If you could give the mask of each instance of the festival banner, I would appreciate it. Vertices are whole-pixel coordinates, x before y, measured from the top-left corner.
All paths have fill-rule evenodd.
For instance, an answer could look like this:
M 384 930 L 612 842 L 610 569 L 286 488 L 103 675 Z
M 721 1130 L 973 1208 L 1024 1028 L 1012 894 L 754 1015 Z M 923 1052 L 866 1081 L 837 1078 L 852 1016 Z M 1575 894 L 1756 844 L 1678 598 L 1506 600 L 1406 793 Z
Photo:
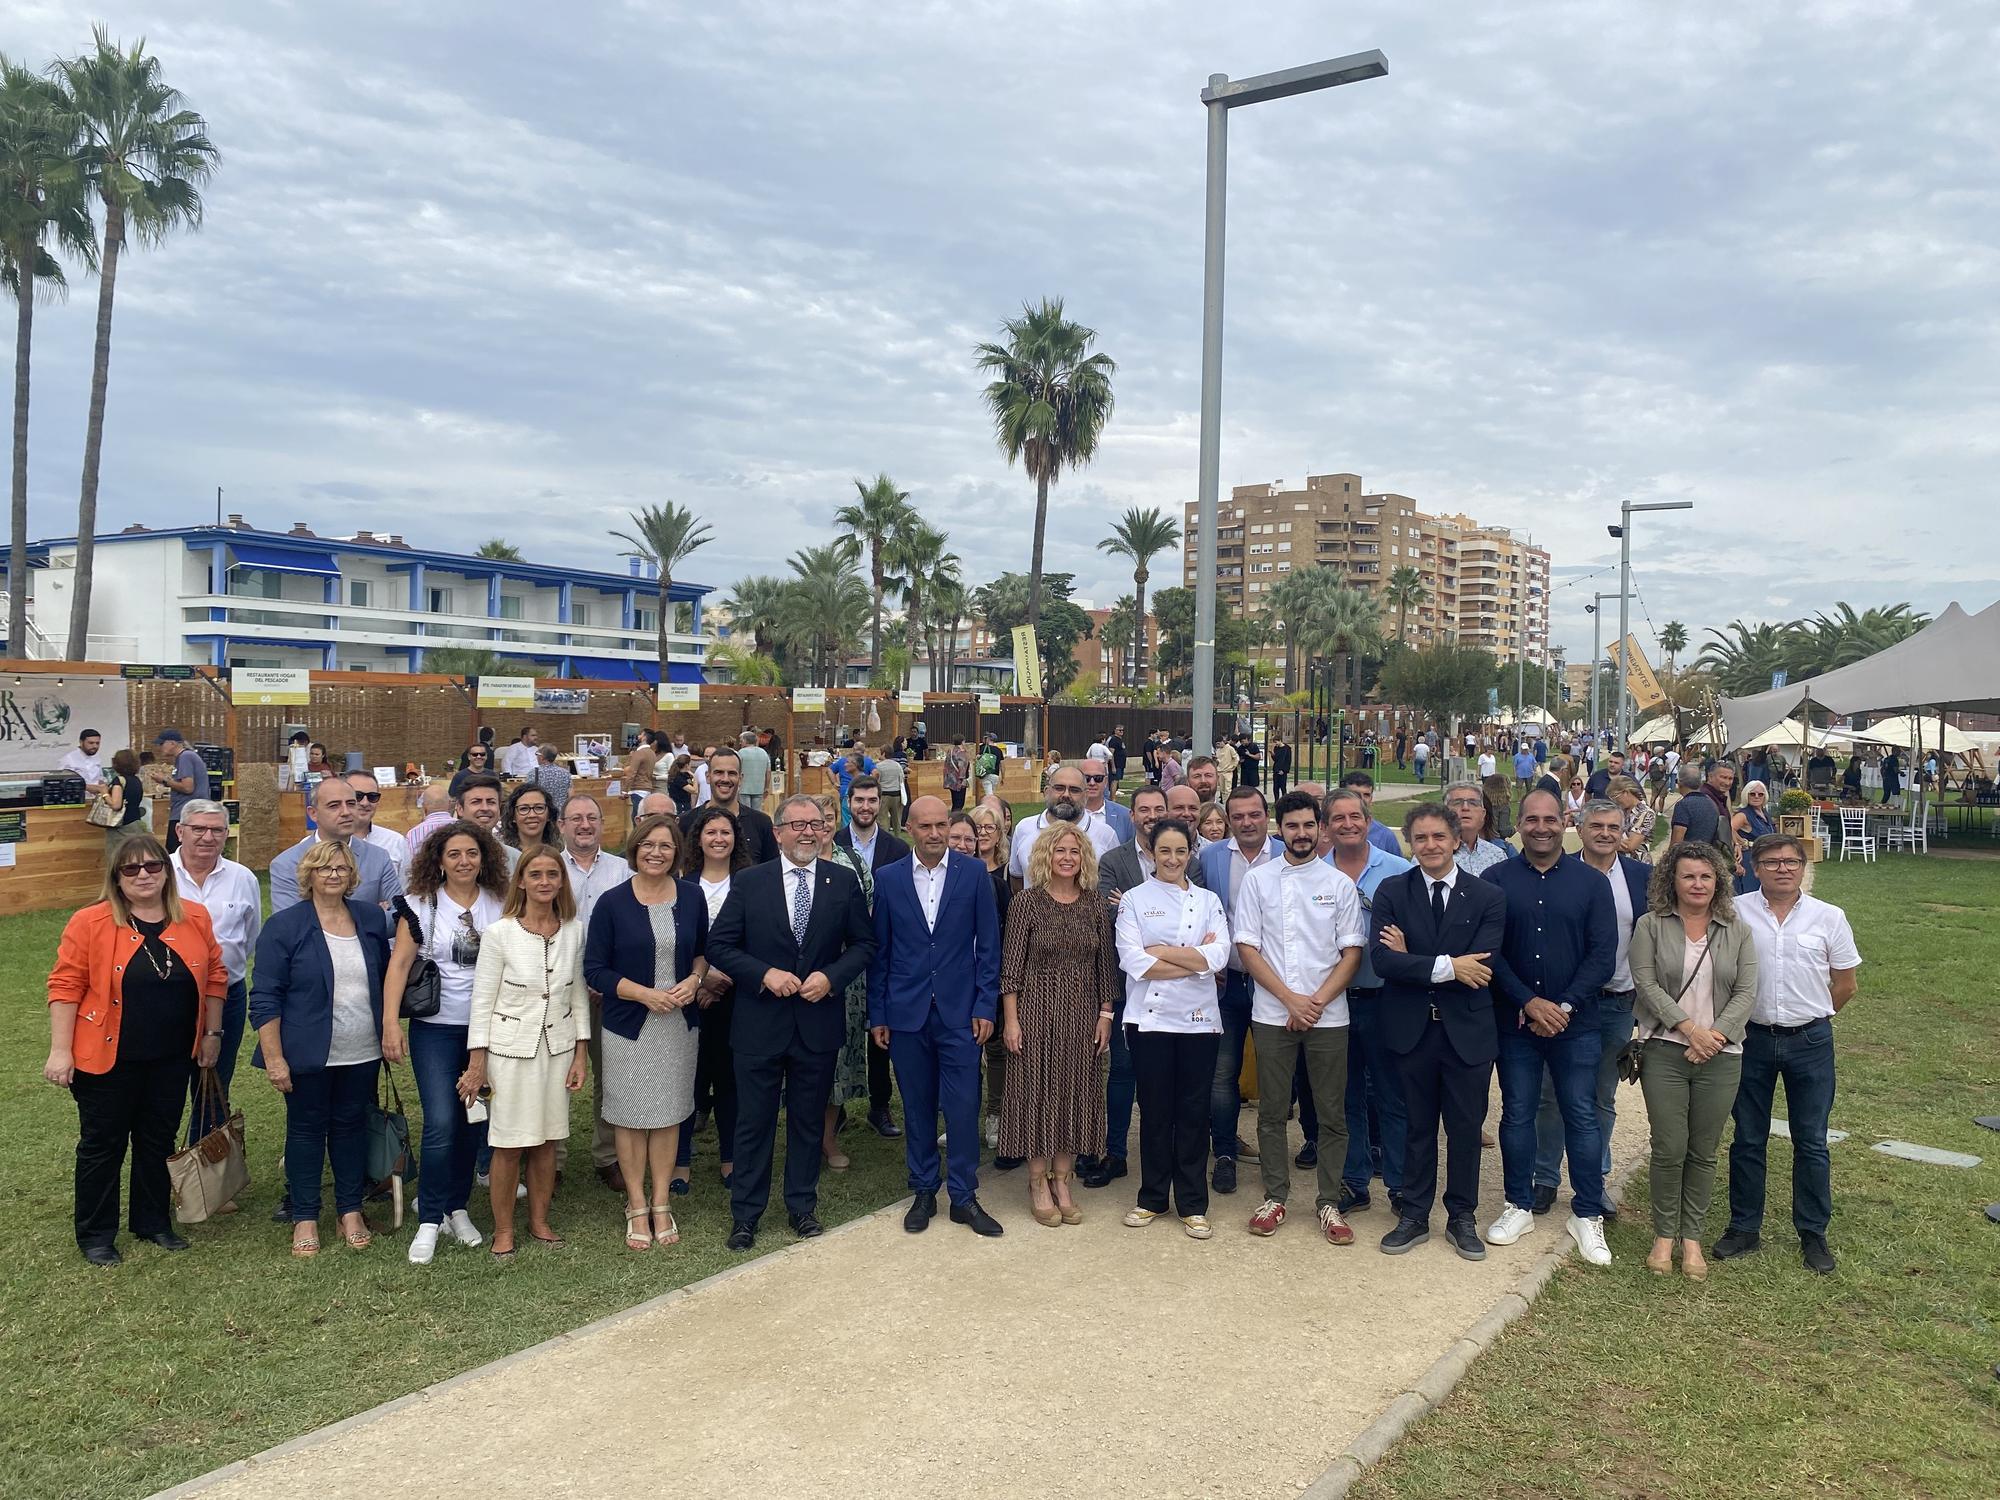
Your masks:
M 535 679 L 531 677 L 493 676 L 481 676 L 477 678 L 476 707 L 483 709 L 511 709 L 532 710 L 535 706 Z
M 310 669 L 234 668 L 231 673 L 231 700 L 237 707 L 258 706 L 304 706 L 311 704 Z
M 902 713 L 921 714 L 925 711 L 925 694 L 921 691 L 906 691 L 898 692 L 898 708 Z
M 23 674 L 0 685 L 0 774 L 9 775 L 56 771 L 64 754 L 74 748 L 83 729 L 96 729 L 103 737 L 99 760 L 107 765 L 113 752 L 131 744 L 126 685 L 121 679 L 77 676 L 49 677 Z
M 1038 653 L 1036 632 L 1033 626 L 1015 626 L 1012 631 L 1012 644 L 1016 695 L 1036 698 L 1043 697 L 1042 667 Z
M 1625 673 L 1627 686 L 1633 700 L 1636 712 L 1647 712 L 1666 702 L 1666 696 L 1636 639 L 1628 634 L 1624 643 L 1630 654 L 1630 664 Z M 1623 663 L 1624 655 L 1615 642 L 1610 651 L 1614 661 Z

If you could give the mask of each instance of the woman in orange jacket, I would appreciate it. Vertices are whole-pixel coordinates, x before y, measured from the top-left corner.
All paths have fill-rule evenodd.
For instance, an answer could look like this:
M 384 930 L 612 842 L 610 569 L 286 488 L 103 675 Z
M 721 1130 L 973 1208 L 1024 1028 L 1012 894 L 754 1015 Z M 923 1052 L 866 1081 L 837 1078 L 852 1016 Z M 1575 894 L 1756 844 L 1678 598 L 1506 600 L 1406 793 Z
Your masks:
M 189 1085 L 190 1065 L 213 1068 L 220 1050 L 222 1005 L 229 986 L 223 956 L 204 906 L 181 902 L 162 844 L 150 833 L 134 832 L 109 851 L 101 900 L 76 912 L 64 928 L 48 988 L 52 1039 L 43 1077 L 71 1090 L 81 1122 L 75 1162 L 75 1231 L 80 1250 L 93 1266 L 117 1265 L 118 1195 L 128 1143 L 133 1157 L 128 1224 L 132 1234 L 170 1251 L 188 1248 L 171 1226 L 167 1166 Z

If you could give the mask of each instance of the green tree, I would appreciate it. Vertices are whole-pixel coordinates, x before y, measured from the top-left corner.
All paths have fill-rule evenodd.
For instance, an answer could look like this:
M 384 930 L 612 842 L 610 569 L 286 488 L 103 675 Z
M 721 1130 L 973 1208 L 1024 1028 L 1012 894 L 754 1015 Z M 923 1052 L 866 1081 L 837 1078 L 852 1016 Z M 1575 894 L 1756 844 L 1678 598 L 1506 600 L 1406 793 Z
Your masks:
M 1837 603 L 1832 617 L 1821 611 L 1809 618 L 1792 622 L 1786 629 L 1785 665 L 1792 680 L 1801 680 L 1864 660 L 1926 627 L 1929 618 L 1905 603 L 1857 612 L 1845 601 Z
M 1045 299 L 1038 305 L 1025 306 L 1021 317 L 1003 322 L 1004 343 L 981 343 L 975 350 L 977 368 L 994 376 L 982 394 L 993 420 L 996 438 L 1010 465 L 1019 459 L 1038 487 L 1024 623 L 1039 628 L 1043 589 L 1044 548 L 1049 492 L 1064 470 L 1079 468 L 1091 460 L 1113 407 L 1111 380 L 1117 366 L 1106 354 L 1090 352 L 1097 333 L 1065 318 L 1062 299 Z M 1037 745 L 1036 718 L 1030 715 L 1028 734 L 1030 751 Z
M 1698 655 L 1693 665 L 1711 672 L 1723 693 L 1738 696 L 1768 690 L 1773 673 L 1787 669 L 1790 627 L 1765 623 L 1753 626 L 1738 620 L 1721 630 L 1709 629 L 1711 640 Z M 1615 679 L 1609 701 L 1615 706 L 1617 692 Z
M 972 608 L 971 598 L 955 563 L 949 572 L 941 572 L 933 581 L 929 594 L 929 604 L 933 621 L 938 625 L 942 643 L 931 654 L 930 688 L 934 691 L 950 691 L 958 655 L 957 640 L 959 630 Z M 942 677 L 939 671 L 940 654 L 943 662 Z
M 669 682 L 669 638 L 672 620 L 671 586 L 673 573 L 688 556 L 712 539 L 707 524 L 698 520 L 691 508 L 669 501 L 631 513 L 632 532 L 614 530 L 611 535 L 628 543 L 631 549 L 619 555 L 638 557 L 655 567 L 657 578 L 656 646 L 660 682 Z
M 1679 654 L 1687 649 L 1689 638 L 1686 626 L 1678 620 L 1670 620 L 1658 633 L 1658 645 L 1666 660 L 1666 666 L 1670 669 L 1675 667 Z
M 904 666 L 900 686 L 908 688 L 910 665 L 915 658 L 926 621 L 927 593 L 939 576 L 956 577 L 959 559 L 948 550 L 948 537 L 912 512 L 890 537 L 885 553 L 885 565 L 894 570 L 894 583 L 904 596 L 905 610 Z
M 146 246 L 160 243 L 176 229 L 199 227 L 204 207 L 199 190 L 220 158 L 201 116 L 186 108 L 181 95 L 163 82 L 158 59 L 146 55 L 143 39 L 123 50 L 98 27 L 92 52 L 54 64 L 53 72 L 79 124 L 79 146 L 74 160 L 80 186 L 100 202 L 104 216 L 92 381 L 78 512 L 77 547 L 66 655 L 74 661 L 86 658 L 93 579 L 95 530 L 113 312 L 119 263 L 129 234 Z
M 886 473 L 878 473 L 873 482 L 854 480 L 858 501 L 839 508 L 834 517 L 836 524 L 848 527 L 852 544 L 866 553 L 872 586 L 872 634 L 870 646 L 870 672 L 881 665 L 884 591 L 885 587 L 885 553 L 896 536 L 907 529 L 915 519 L 907 492 L 899 491 Z
M 1129 594 L 1118 597 L 1098 632 L 1098 638 L 1113 651 L 1119 665 L 1116 686 L 1136 685 L 1137 675 L 1129 666 L 1132 649 L 1139 636 L 1139 616 L 1134 595 Z
M 1330 569 L 1317 567 L 1305 570 L 1300 599 L 1290 633 L 1297 637 L 1298 649 L 1308 654 L 1333 655 L 1345 658 L 1341 675 L 1351 683 L 1350 702 L 1352 711 L 1359 712 L 1363 655 L 1380 655 L 1382 648 L 1380 609 L 1372 596 L 1343 584 L 1340 575 Z
M 710 643 L 706 663 L 709 668 L 726 672 L 728 681 L 735 684 L 754 686 L 776 686 L 782 682 L 782 669 L 773 658 L 757 651 L 751 645 L 735 640 L 721 640 Z
M 1159 638 L 1155 657 L 1168 696 L 1185 695 L 1191 690 L 1196 616 L 1194 591 L 1180 585 L 1159 590 L 1152 599 L 1152 615 Z M 1243 661 L 1250 641 L 1246 622 L 1218 603 L 1215 658 L 1220 678 L 1220 668 L 1232 661 Z
M 1073 651 L 1077 642 L 1091 637 L 1095 626 L 1089 615 L 1069 599 L 1075 583 L 1073 573 L 1049 573 L 1042 580 L 1045 591 L 1037 640 L 1045 695 L 1052 696 L 1068 685 L 1078 673 Z M 1006 643 L 1014 627 L 1026 623 L 1032 581 L 1024 575 L 1008 572 L 974 592 L 975 601 L 1001 654 L 1007 654 Z
M 496 537 L 487 540 L 481 544 L 473 555 L 477 557 L 494 560 L 523 561 L 523 557 L 517 547 L 502 538 Z
M 788 581 L 772 575 L 750 575 L 736 581 L 723 606 L 729 617 L 732 632 L 749 633 L 756 653 L 776 658 L 780 647 L 782 603 Z
M 1496 681 L 1497 663 L 1489 651 L 1453 643 L 1442 643 L 1392 654 L 1383 665 L 1379 687 L 1387 701 L 1417 707 L 1444 726 L 1463 716 L 1485 714 L 1489 690 Z
M 1142 622 L 1146 613 L 1146 594 L 1150 560 L 1162 551 L 1180 544 L 1180 527 L 1164 510 L 1132 507 L 1113 526 L 1111 535 L 1098 543 L 1099 550 L 1129 558 L 1133 563 L 1135 619 Z M 1134 685 L 1143 688 L 1145 684 L 1146 652 L 1141 650 L 1134 654 Z M 1132 635 L 1141 635 L 1140 627 L 1135 625 Z
M 37 296 L 60 297 L 67 292 L 66 276 L 55 252 L 62 252 L 93 269 L 97 262 L 93 224 L 71 160 L 79 131 L 75 117 L 59 87 L 0 54 L 0 286 L 17 301 L 10 526 L 8 654 L 27 657 L 28 452 L 33 318 Z
M 1404 564 L 1392 570 L 1383 591 L 1384 602 L 1397 611 L 1397 627 L 1396 640 L 1399 645 L 1408 645 L 1407 624 L 1409 611 L 1422 605 L 1430 597 L 1419 569 L 1412 565 Z
M 505 657 L 489 649 L 469 647 L 434 647 L 423 652 L 423 672 L 466 678 L 488 676 L 523 676 L 536 677 L 548 675 L 541 666 L 531 661 Z
M 788 561 L 794 574 L 784 593 L 780 617 L 783 634 L 805 653 L 816 684 L 837 687 L 839 661 L 858 647 L 860 636 L 869 619 L 869 590 L 857 570 L 852 549 L 838 542 L 801 550 Z

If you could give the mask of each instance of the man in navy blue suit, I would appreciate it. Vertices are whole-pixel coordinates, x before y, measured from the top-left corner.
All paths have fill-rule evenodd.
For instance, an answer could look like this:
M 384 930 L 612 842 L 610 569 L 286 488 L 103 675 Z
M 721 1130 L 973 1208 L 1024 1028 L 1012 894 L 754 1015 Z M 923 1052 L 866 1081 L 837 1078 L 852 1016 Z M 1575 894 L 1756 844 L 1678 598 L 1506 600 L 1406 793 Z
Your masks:
M 1487 1254 L 1476 1225 L 1482 1129 L 1498 1043 L 1491 987 L 1493 958 L 1503 944 L 1507 901 L 1501 890 L 1459 869 L 1454 858 L 1458 838 L 1456 817 L 1438 803 L 1421 803 L 1405 814 L 1404 833 L 1419 867 L 1381 881 L 1373 898 L 1371 960 L 1383 983 L 1379 1034 L 1399 1067 L 1407 1113 L 1401 1218 L 1381 1243 L 1383 1253 L 1400 1254 L 1429 1239 L 1429 1215 L 1436 1195 L 1439 1121 L 1443 1121 L 1449 1151 L 1445 1195 L 1447 1237 L 1460 1257 L 1480 1261 Z
M 946 1123 L 950 1217 L 982 1236 L 999 1236 L 1004 1229 L 977 1201 L 981 1050 L 995 1027 L 1000 959 L 1000 927 L 992 881 L 980 861 L 948 850 L 949 809 L 941 798 L 925 796 L 911 804 L 906 826 L 914 842 L 915 856 L 877 869 L 873 912 L 875 947 L 868 978 L 868 1018 L 875 1041 L 888 1049 L 904 1102 L 906 1154 L 913 1201 L 905 1220 L 906 1231 L 921 1232 L 934 1215 L 941 1174 L 935 1124 L 941 1108 Z

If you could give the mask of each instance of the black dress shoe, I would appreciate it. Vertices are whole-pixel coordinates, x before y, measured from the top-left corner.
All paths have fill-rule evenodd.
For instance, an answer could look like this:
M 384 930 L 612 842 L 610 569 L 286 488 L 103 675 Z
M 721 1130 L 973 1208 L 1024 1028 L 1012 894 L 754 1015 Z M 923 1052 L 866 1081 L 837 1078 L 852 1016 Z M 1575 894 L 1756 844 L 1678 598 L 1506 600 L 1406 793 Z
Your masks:
M 1461 1258 L 1472 1261 L 1483 1261 L 1486 1257 L 1486 1248 L 1471 1218 L 1458 1218 L 1447 1221 L 1446 1236 L 1455 1251 Z
M 1221 1194 L 1233 1194 L 1237 1187 L 1237 1169 L 1235 1159 L 1227 1157 L 1222 1157 L 1215 1160 L 1212 1177 L 1212 1187 L 1215 1192 Z
M 869 1126 L 885 1139 L 900 1139 L 904 1133 L 902 1127 L 898 1125 L 886 1108 L 871 1109 L 867 1117 Z
M 1365 1190 L 1357 1192 L 1351 1185 L 1343 1183 L 1337 1201 L 1338 1210 L 1344 1215 L 1354 1212 L 1368 1209 L 1371 1205 L 1371 1195 Z
M 992 1165 L 995 1171 L 1009 1171 L 1017 1169 L 1025 1164 L 1026 1158 L 1018 1156 L 1008 1156 L 996 1155 L 993 1160 Z
M 962 1204 L 953 1204 L 948 1212 L 952 1221 L 969 1226 L 975 1234 L 985 1237 L 1000 1237 L 1004 1232 L 1003 1226 L 986 1211 L 975 1197 Z
M 1819 1274 L 1831 1274 L 1836 1268 L 1837 1263 L 1822 1234 L 1801 1234 L 1802 1261 L 1807 1268 Z
M 1383 1253 L 1392 1255 L 1404 1253 L 1417 1245 L 1427 1242 L 1430 1236 L 1428 1224 L 1414 1218 L 1404 1217 L 1382 1240 L 1379 1247 Z
M 270 1214 L 270 1222 L 290 1225 L 293 1218 L 288 1195 L 281 1195 L 280 1199 Z
M 81 1247 L 81 1253 L 89 1264 L 100 1267 L 114 1267 L 122 1263 L 122 1256 L 113 1244 L 92 1244 Z
M 163 1230 L 139 1236 L 139 1238 L 170 1252 L 187 1250 L 191 1246 L 187 1240 L 171 1230 Z
M 725 1242 L 725 1248 L 731 1251 L 747 1251 L 753 1248 L 755 1240 L 755 1226 L 737 1220 L 734 1224 Z
M 1730 1229 L 1715 1243 L 1712 1253 L 1717 1260 L 1726 1260 L 1746 1255 L 1761 1249 L 1761 1237 L 1755 1232 Z
M 1532 1212 L 1537 1215 L 1546 1215 L 1553 1209 L 1558 1193 L 1557 1187 L 1537 1184 L 1533 1186 L 1532 1199 Z
M 795 1234 L 802 1239 L 810 1239 L 819 1237 L 825 1232 L 815 1213 L 809 1212 L 789 1215 L 790 1226 Z
M 1318 1151 L 1316 1142 L 1308 1141 L 1301 1148 L 1294 1158 L 1294 1165 L 1300 1168 L 1315 1168 L 1318 1163 Z
M 1112 1181 L 1127 1175 L 1127 1160 L 1122 1157 L 1106 1157 L 1100 1159 L 1090 1171 L 1082 1175 L 1084 1186 L 1095 1189 L 1108 1186 Z
M 921 1191 L 914 1194 L 913 1200 L 904 1220 L 904 1227 L 908 1233 L 919 1233 L 926 1229 L 930 1221 L 935 1215 L 937 1207 L 937 1194 L 933 1191 Z
M 1079 1179 L 1087 1179 L 1088 1175 L 1099 1166 L 1101 1158 L 1094 1156 L 1080 1154 L 1076 1157 L 1074 1169 Z

